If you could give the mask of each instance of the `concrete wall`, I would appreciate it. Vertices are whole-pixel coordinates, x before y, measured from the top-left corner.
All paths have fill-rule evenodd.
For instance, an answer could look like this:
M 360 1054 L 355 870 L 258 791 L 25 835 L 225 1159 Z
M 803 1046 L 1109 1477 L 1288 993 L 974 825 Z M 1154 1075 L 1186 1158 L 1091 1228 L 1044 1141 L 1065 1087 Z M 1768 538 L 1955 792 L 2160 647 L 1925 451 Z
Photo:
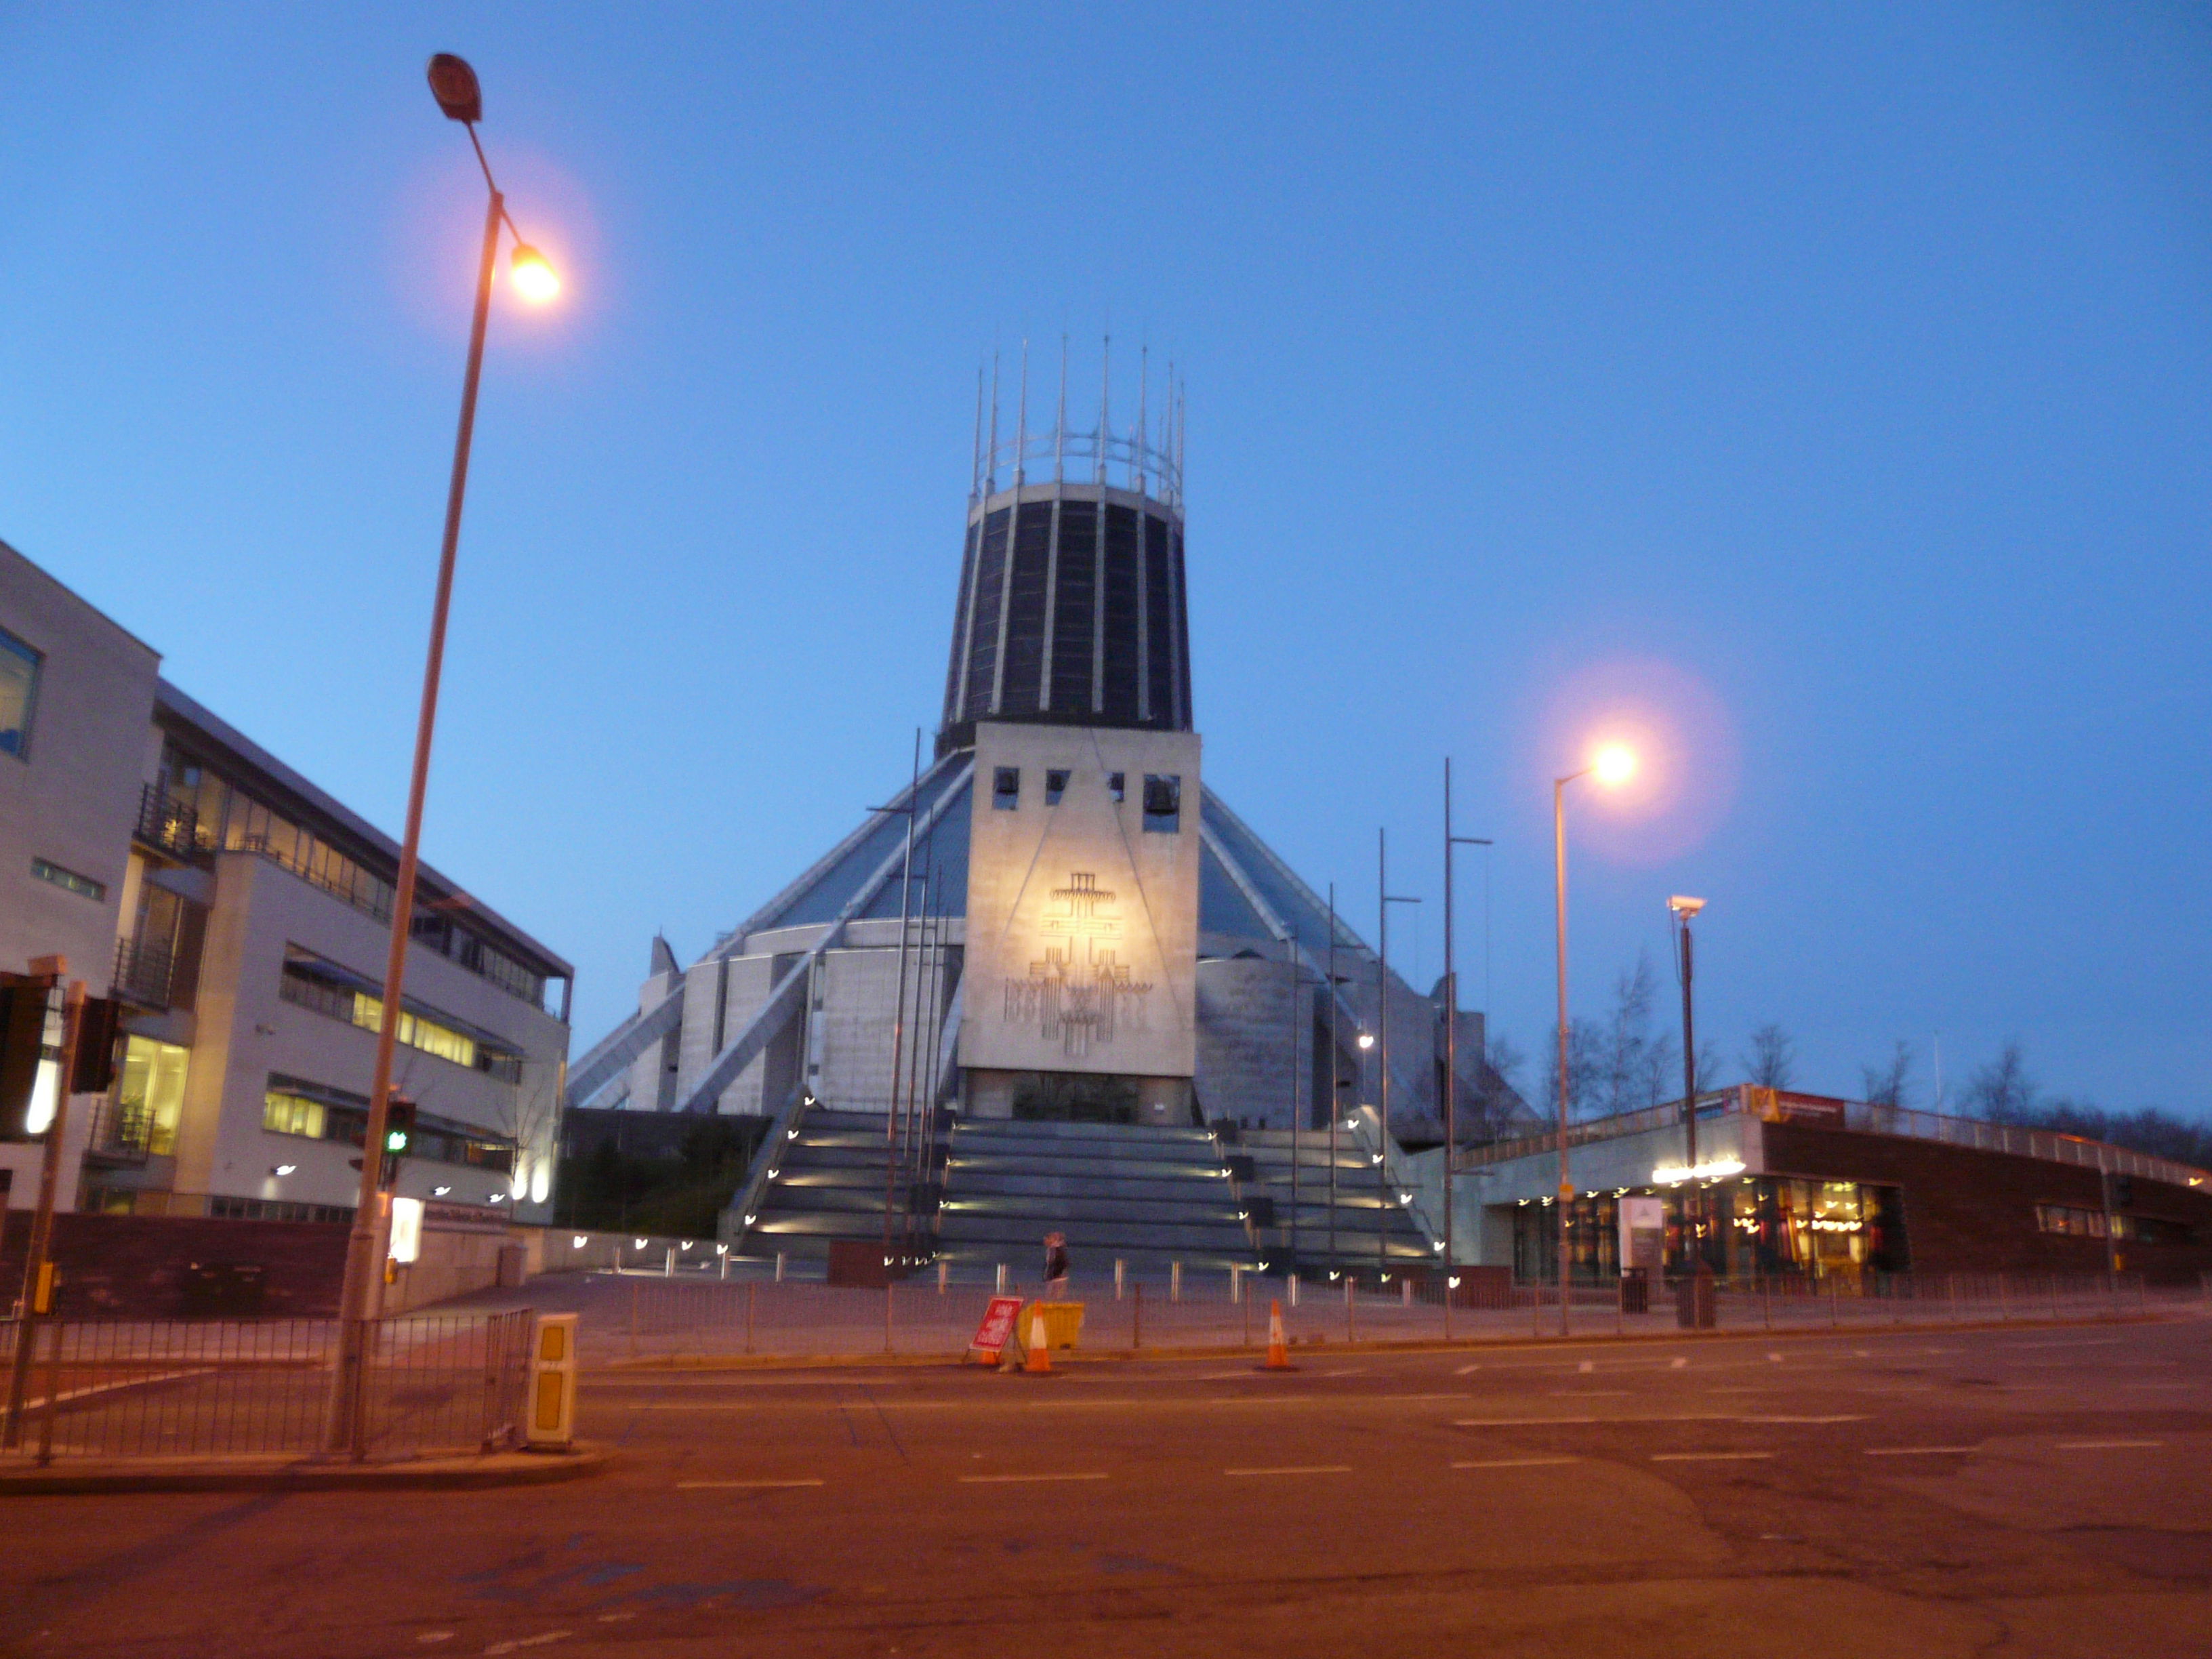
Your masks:
M 26 755 L 0 754 L 0 969 L 23 972 L 33 957 L 60 953 L 95 996 L 107 993 L 118 935 L 128 931 L 125 907 L 131 837 L 147 768 L 148 738 L 160 656 L 7 545 L 0 543 L 0 627 L 42 656 Z M 43 1149 L 40 1143 L 0 1143 L 0 1170 L 10 1208 L 34 1204 Z M 63 1209 L 73 1207 L 90 1101 L 73 1103 L 58 1197 Z M 106 892 L 95 899 L 33 876 L 36 857 L 100 883 Z
M 1284 962 L 1249 956 L 1200 961 L 1196 967 L 1196 1088 L 1200 1106 L 1209 1122 L 1234 1121 L 1251 1127 L 1286 1129 L 1293 1127 L 1291 1100 L 1294 1077 L 1299 1120 L 1312 1121 L 1314 1067 L 1312 1012 L 1320 987 L 1302 976 L 1294 988 Z

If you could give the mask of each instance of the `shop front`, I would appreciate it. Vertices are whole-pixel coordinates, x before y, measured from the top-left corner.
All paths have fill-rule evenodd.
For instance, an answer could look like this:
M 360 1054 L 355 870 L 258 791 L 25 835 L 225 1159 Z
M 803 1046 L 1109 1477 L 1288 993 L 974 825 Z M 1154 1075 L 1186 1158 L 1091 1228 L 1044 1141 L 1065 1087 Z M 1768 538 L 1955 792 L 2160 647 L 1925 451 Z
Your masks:
M 1620 1273 L 1620 1200 L 1631 1195 L 1659 1198 L 1664 1205 L 1664 1263 L 1668 1276 L 1686 1272 L 1701 1254 L 1713 1273 L 1731 1278 L 1856 1279 L 1862 1272 L 1899 1273 L 1910 1269 L 1900 1194 L 1894 1187 L 1759 1176 L 1724 1179 L 1692 1187 L 1651 1186 L 1581 1194 L 1565 1202 L 1566 1239 L 1571 1279 L 1591 1285 L 1611 1282 Z M 1512 1207 L 1514 1273 L 1521 1282 L 1556 1282 L 1559 1214 L 1554 1199 L 1522 1200 Z

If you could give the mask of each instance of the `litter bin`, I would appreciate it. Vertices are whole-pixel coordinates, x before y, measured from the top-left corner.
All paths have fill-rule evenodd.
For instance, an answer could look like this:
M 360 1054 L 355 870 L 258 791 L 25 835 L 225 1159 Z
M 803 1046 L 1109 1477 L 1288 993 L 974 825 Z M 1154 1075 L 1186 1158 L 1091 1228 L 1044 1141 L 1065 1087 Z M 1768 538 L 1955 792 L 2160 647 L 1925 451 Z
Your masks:
M 1712 1329 L 1717 1324 L 1715 1290 L 1716 1280 L 1710 1270 L 1701 1270 L 1684 1276 L 1676 1284 L 1678 1327 L 1686 1329 Z
M 1623 1270 L 1620 1284 L 1620 1311 L 1624 1314 L 1644 1314 L 1650 1311 L 1650 1281 L 1648 1270 L 1641 1267 L 1632 1267 Z

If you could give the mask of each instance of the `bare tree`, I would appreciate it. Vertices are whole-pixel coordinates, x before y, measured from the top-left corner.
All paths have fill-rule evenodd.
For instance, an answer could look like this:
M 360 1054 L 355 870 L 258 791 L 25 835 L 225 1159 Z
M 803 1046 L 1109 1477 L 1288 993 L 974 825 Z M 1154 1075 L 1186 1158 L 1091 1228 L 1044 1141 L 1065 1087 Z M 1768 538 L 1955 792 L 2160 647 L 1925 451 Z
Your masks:
M 1896 1042 L 1893 1053 L 1887 1066 L 1862 1067 L 1863 1098 L 1869 1103 L 1898 1108 L 1907 1104 L 1913 1057 L 1910 1045 L 1901 1039 Z
M 2022 1121 L 2034 1107 L 2036 1087 L 2025 1066 L 2023 1045 L 2015 1038 L 2006 1042 L 1995 1060 L 1977 1069 L 1969 1083 L 1966 1097 L 1972 1109 L 1979 1115 L 1996 1122 Z
M 1771 1021 L 1755 1029 L 1750 1035 L 1750 1048 L 1741 1058 L 1747 1080 L 1757 1086 L 1786 1091 L 1794 1079 L 1795 1043 L 1780 1024 Z

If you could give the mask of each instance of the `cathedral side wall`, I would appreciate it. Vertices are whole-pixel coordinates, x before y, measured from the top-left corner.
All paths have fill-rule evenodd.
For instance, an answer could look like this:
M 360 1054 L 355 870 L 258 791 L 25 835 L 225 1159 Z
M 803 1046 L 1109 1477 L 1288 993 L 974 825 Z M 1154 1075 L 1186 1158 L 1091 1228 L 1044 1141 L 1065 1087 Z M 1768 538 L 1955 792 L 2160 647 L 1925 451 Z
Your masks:
M 1292 1127 L 1291 1093 L 1297 1089 L 1301 1117 L 1310 1119 L 1309 1091 L 1314 1070 L 1311 1009 L 1317 987 L 1308 981 L 1293 988 L 1284 963 L 1246 957 L 1200 962 L 1196 969 L 1197 1032 L 1195 1085 L 1199 1103 L 1209 1124 L 1231 1121 L 1258 1128 Z

